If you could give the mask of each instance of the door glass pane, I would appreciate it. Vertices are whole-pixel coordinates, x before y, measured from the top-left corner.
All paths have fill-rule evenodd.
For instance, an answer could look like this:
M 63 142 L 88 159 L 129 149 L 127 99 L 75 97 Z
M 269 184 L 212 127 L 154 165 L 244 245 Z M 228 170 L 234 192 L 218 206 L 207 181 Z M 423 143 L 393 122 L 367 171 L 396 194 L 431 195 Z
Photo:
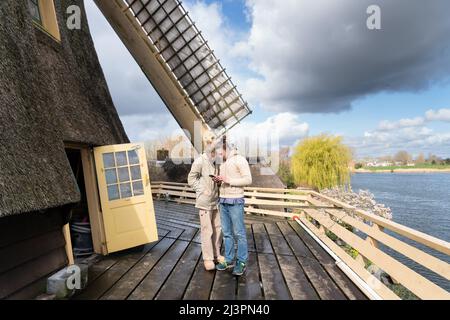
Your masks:
M 121 182 L 126 182 L 130 180 L 129 174 L 128 167 L 124 167 L 122 168 L 118 168 L 119 180 Z
M 118 152 L 114 155 L 116 155 L 116 160 L 117 166 L 124 166 L 128 165 L 127 159 L 126 152 Z
M 136 196 L 143 195 L 144 193 L 143 185 L 142 181 L 136 181 L 134 182 L 133 183 L 133 190 L 134 196 Z
M 106 179 L 106 183 L 109 184 L 116 184 L 117 182 L 117 176 L 116 169 L 108 169 L 106 170 L 105 171 Z
M 121 198 L 123 199 L 124 198 L 128 198 L 132 197 L 131 184 L 129 183 L 123 183 L 121 184 L 120 185 Z
M 109 201 L 116 200 L 120 198 L 119 194 L 119 190 L 118 185 L 112 185 L 107 187 L 108 193 L 108 195 Z
M 131 176 L 132 180 L 140 180 L 142 179 L 141 174 L 140 166 L 132 166 L 131 168 L 130 166 Z
M 114 154 L 112 153 L 104 153 L 103 156 L 104 167 L 107 168 L 111 168 L 115 167 Z
M 136 150 L 131 150 L 129 151 L 128 152 L 128 156 L 130 165 L 137 164 L 139 164 L 139 158 L 138 154 Z

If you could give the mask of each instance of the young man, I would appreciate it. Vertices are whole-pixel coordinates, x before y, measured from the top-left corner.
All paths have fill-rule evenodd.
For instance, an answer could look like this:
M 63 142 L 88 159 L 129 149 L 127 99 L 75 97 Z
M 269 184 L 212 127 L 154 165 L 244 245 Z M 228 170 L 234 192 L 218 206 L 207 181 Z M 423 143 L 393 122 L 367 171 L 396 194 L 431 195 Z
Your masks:
M 214 138 L 211 137 L 204 140 L 204 153 L 194 161 L 190 172 L 188 176 L 188 184 L 196 191 L 196 207 L 199 211 L 201 230 L 201 243 L 204 265 L 205 269 L 209 271 L 215 270 L 215 263 L 223 262 L 224 258 L 220 254 L 220 248 L 222 240 L 220 216 L 218 212 L 217 204 L 218 198 L 218 186 L 211 177 L 217 174 L 217 169 L 215 163 L 216 153 L 215 149 Z
M 220 184 L 220 194 L 219 203 L 225 250 L 225 261 L 216 265 L 216 269 L 221 271 L 233 268 L 233 274 L 239 276 L 245 272 L 248 259 L 248 252 L 246 230 L 244 220 L 244 187 L 252 184 L 252 178 L 250 168 L 246 159 L 242 156 L 238 154 L 236 149 L 232 146 L 227 146 L 226 139 L 224 139 L 223 150 L 224 163 L 220 167 L 220 175 L 213 180 Z M 235 242 L 237 242 L 237 260 L 234 265 L 235 255 Z

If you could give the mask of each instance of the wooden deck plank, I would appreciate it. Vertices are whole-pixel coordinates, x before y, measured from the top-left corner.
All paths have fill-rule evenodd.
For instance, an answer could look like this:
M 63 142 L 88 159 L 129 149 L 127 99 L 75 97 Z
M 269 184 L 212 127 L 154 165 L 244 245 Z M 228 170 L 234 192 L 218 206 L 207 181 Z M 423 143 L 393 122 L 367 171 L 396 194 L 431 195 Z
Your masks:
M 93 283 L 95 280 L 110 268 L 116 263 L 117 263 L 118 259 L 112 256 L 108 256 L 103 258 L 102 258 L 97 262 L 88 268 L 88 278 L 89 284 Z
M 190 217 L 187 215 L 182 215 L 182 216 L 170 213 L 165 213 L 163 214 L 156 214 L 155 216 L 158 218 L 165 220 L 173 220 L 179 222 L 189 223 L 198 225 L 199 223 L 200 225 L 200 219 L 199 221 L 198 217 Z
M 187 205 L 182 205 L 170 202 L 168 203 L 156 200 L 155 202 L 154 200 L 154 206 L 156 210 L 157 208 L 157 212 L 166 213 L 179 214 L 195 216 L 198 215 L 198 209 L 195 208 L 195 206 Z
M 271 223 L 265 223 L 265 226 L 271 242 L 272 246 L 274 250 L 277 255 L 293 255 L 292 251 L 287 243 L 285 238 L 278 227 L 277 224 Z
M 295 232 L 288 223 L 278 224 L 287 241 L 309 280 L 319 295 L 321 299 L 332 300 L 343 300 L 347 298 L 324 269 L 323 267 L 305 245 L 300 237 Z
M 195 223 L 187 221 L 174 218 L 170 217 L 164 217 L 157 215 L 157 218 L 170 223 L 175 223 L 179 225 L 184 226 L 195 228 L 200 228 L 200 224 L 198 220 L 196 223 Z
M 123 256 L 110 268 L 107 270 L 96 280 L 94 285 L 90 286 L 87 290 L 80 294 L 79 299 L 97 300 L 108 290 L 124 275 L 148 252 L 157 244 L 153 243 L 145 246 L 142 246 L 125 251 L 127 252 L 122 252 Z
M 271 254 L 264 254 L 258 253 L 258 257 L 262 281 L 264 293 L 265 300 L 288 300 L 292 299 L 290 292 L 285 282 L 275 255 Z
M 313 285 L 315 289 L 318 293 L 321 299 L 326 300 L 346 300 L 346 296 L 342 292 L 317 260 L 307 259 L 301 257 L 297 257 L 300 264 L 305 271 L 310 281 Z
M 161 223 L 158 222 L 157 225 L 158 229 L 160 227 L 170 231 L 165 237 L 166 238 L 177 239 L 183 234 L 184 230 L 185 229 L 179 228 L 178 228 Z
M 200 258 L 196 266 L 194 273 L 183 297 L 184 300 L 209 300 L 210 294 L 215 276 L 215 271 L 206 271 L 204 268 L 202 258 Z
M 192 242 L 194 242 L 200 244 L 201 244 L 201 231 L 202 230 L 198 229 L 196 234 L 192 240 Z
M 326 252 L 320 246 L 312 237 L 308 234 L 294 221 L 290 222 L 290 224 L 292 227 L 302 239 L 307 246 L 316 257 L 319 261 L 324 267 L 334 281 L 347 297 L 352 300 L 366 300 L 367 298 L 357 286 L 337 267 L 333 258 Z
M 257 252 L 260 253 L 264 253 L 273 254 L 273 250 L 271 245 L 270 240 L 264 226 L 264 224 L 260 223 L 256 224 L 253 224 L 252 226 L 254 237 L 255 244 Z
M 263 300 L 263 294 L 261 286 L 259 269 L 256 252 L 249 252 L 249 258 L 248 262 L 247 269 L 244 275 L 238 278 L 238 292 L 237 296 L 238 300 Z
M 251 252 L 256 252 L 255 242 L 254 239 L 253 231 L 251 225 L 246 225 L 246 233 L 247 237 L 248 251 Z
M 157 231 L 159 239 L 160 239 L 166 236 L 169 232 L 168 230 L 157 228 Z
M 227 270 L 223 271 L 217 271 L 215 277 L 210 297 L 211 300 L 235 300 L 236 298 L 237 277 L 232 274 L 232 270 Z
M 115 300 L 132 299 L 144 300 L 149 299 L 177 299 L 200 300 L 215 299 L 248 300 L 277 299 L 281 300 L 292 299 L 304 300 L 319 299 L 364 299 L 365 297 L 352 281 L 335 265 L 334 259 L 299 226 L 294 222 L 288 222 L 282 219 L 268 219 L 257 216 L 246 216 L 246 227 L 249 252 L 249 259 L 246 273 L 240 277 L 234 277 L 230 270 L 222 272 L 204 270 L 201 252 L 198 212 L 193 206 L 155 201 L 156 216 L 159 236 L 163 238 L 146 252 L 126 251 L 108 256 L 95 263 L 89 271 L 91 282 L 80 297 L 92 299 L 111 299 Z
M 171 246 L 173 245 L 176 240 L 169 238 L 164 238 L 156 244 L 154 248 L 149 252 L 135 265 L 116 283 L 102 296 L 102 300 L 122 300 L 126 299 L 142 280 L 150 271 Z
M 277 257 L 284 277 L 292 297 L 295 300 L 317 300 L 320 298 L 314 288 L 308 280 L 302 268 L 299 264 L 295 256 L 283 255 L 276 256 Z
M 198 224 L 194 224 L 183 222 L 179 220 L 171 219 L 169 220 L 157 217 L 157 223 L 160 222 L 161 224 L 165 224 L 179 228 L 187 230 L 192 229 L 199 229 L 200 227 L 200 225 Z
M 130 300 L 152 300 L 156 295 L 163 284 L 174 268 L 185 251 L 189 243 L 185 241 L 177 240 L 169 250 L 165 254 L 150 272 L 145 277 L 135 290 L 131 294 L 128 298 Z
M 303 242 L 304 241 L 299 241 L 299 235 L 295 233 L 295 232 L 290 226 L 287 222 L 279 222 L 277 224 L 284 237 L 285 237 L 286 241 L 289 245 L 297 257 L 303 257 L 311 259 L 317 259 L 315 257 L 309 249 Z
M 199 220 L 198 213 L 196 215 L 186 214 L 175 213 L 167 212 L 159 212 L 155 214 L 157 215 L 156 216 L 164 219 L 172 219 L 180 221 L 189 222 L 197 222 L 198 224 Z
M 324 265 L 329 264 L 335 265 L 335 260 L 315 241 L 299 224 L 295 221 L 290 221 L 289 224 L 296 233 L 303 241 L 308 248 L 310 252 L 314 255 L 319 262 Z
M 195 235 L 197 231 L 197 228 L 193 228 L 188 226 L 184 226 L 179 224 L 163 221 L 157 218 L 156 221 L 157 221 L 157 225 L 159 225 L 170 228 L 173 230 L 176 229 L 182 230 L 182 232 L 178 237 L 180 240 L 191 241 Z
M 187 249 L 178 263 L 175 267 L 171 275 L 167 280 L 156 297 L 157 300 L 181 300 L 188 285 L 192 275 L 199 260 L 201 253 L 201 247 L 199 244 L 192 242 Z
M 292 298 L 296 300 L 316 300 L 320 298 L 314 288 L 308 280 L 302 268 L 298 262 L 285 238 L 277 225 L 273 223 L 271 224 L 266 223 L 265 226 L 268 233 L 284 278 L 291 294 Z

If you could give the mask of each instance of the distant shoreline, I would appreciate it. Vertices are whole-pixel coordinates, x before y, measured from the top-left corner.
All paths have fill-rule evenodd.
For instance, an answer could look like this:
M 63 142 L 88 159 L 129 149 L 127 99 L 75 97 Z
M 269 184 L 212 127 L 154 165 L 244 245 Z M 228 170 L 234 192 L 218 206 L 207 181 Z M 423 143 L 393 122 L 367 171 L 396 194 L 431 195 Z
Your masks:
M 437 169 L 417 168 L 410 168 L 408 169 L 400 168 L 398 169 L 382 169 L 376 170 L 360 169 L 352 170 L 351 173 L 357 173 L 355 174 L 362 173 L 450 173 L 450 168 Z

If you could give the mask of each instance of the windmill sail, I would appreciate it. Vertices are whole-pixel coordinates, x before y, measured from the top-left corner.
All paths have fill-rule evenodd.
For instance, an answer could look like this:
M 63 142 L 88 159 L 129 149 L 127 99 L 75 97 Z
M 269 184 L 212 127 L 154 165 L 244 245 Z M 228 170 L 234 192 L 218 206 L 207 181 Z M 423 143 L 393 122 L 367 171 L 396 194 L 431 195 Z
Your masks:
M 252 112 L 251 111 L 222 65 L 179 1 L 175 0 L 95 0 L 98 6 L 141 67 L 179 124 L 193 135 L 192 121 L 201 120 L 205 129 L 212 131 L 217 135 L 224 133 Z

